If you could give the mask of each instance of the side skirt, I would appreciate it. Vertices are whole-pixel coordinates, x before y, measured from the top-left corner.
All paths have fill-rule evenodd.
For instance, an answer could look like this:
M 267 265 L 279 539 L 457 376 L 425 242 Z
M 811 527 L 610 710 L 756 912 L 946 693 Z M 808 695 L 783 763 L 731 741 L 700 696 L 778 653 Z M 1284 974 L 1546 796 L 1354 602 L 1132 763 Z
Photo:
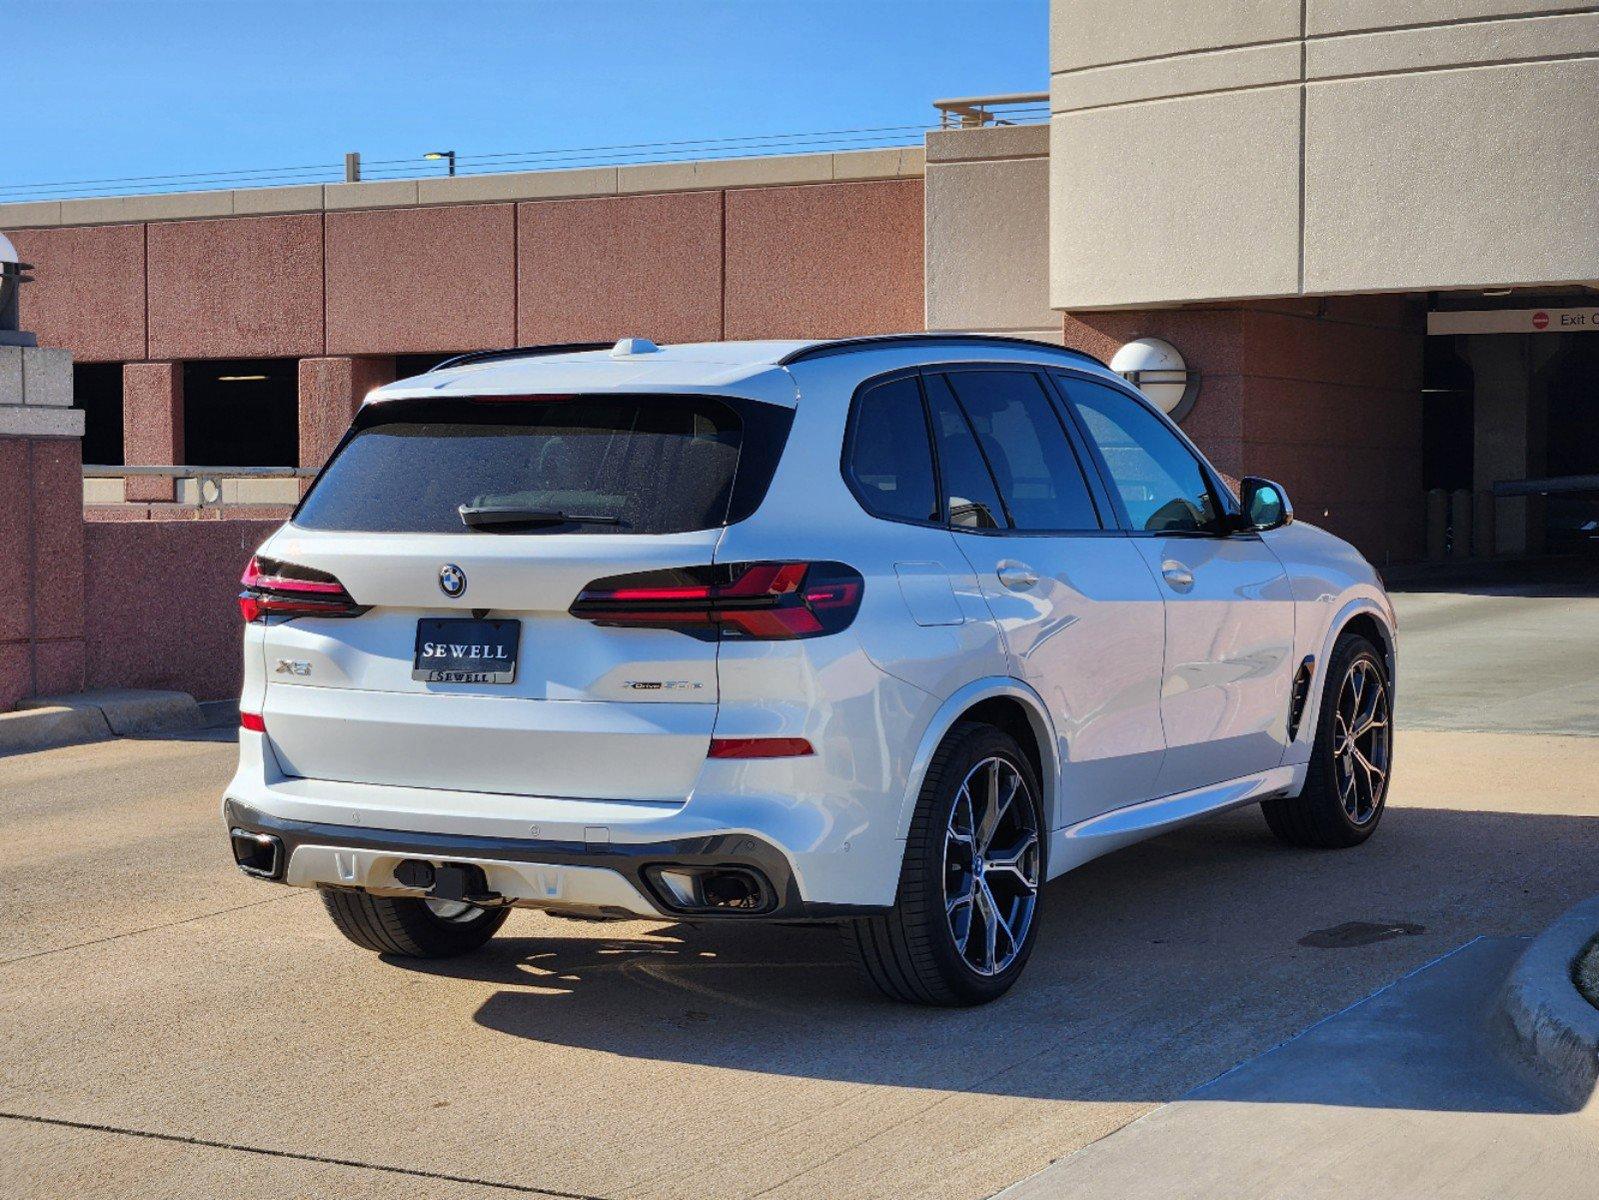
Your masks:
M 1048 876 L 1052 879 L 1101 855 L 1173 829 L 1200 818 L 1276 796 L 1292 794 L 1298 785 L 1304 766 L 1282 766 L 1242 778 L 1119 808 L 1054 831 L 1051 835 Z

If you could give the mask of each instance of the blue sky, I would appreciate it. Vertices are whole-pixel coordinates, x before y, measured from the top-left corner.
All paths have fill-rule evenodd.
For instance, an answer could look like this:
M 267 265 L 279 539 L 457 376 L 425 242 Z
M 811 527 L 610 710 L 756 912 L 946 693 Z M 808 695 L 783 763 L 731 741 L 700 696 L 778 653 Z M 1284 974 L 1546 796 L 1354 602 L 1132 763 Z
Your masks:
M 27 199 L 36 184 L 341 163 L 346 150 L 360 150 L 371 172 L 438 169 L 414 160 L 428 150 L 452 148 L 469 155 L 929 123 L 935 97 L 1044 89 L 1047 85 L 1047 0 L 317 0 L 0 0 L 7 83 L 0 199 Z M 97 186 L 100 192 L 180 184 Z M 69 195 L 72 189 L 51 186 L 36 195 Z

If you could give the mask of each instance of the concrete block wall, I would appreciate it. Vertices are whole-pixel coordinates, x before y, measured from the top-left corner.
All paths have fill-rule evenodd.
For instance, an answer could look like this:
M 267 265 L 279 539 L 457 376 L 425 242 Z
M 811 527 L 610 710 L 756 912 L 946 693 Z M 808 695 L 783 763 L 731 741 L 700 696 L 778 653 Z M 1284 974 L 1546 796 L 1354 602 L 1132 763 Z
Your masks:
M 83 524 L 81 514 L 81 438 L 84 414 L 72 409 L 71 361 L 63 350 L 35 347 L 0 347 L 0 712 L 31 695 L 82 690 L 85 673 Z
M 25 319 L 43 341 L 71 349 L 78 361 L 173 361 L 202 358 L 370 356 L 461 351 L 536 341 L 586 340 L 636 334 L 666 340 L 877 333 L 921 327 L 923 318 L 923 156 L 919 148 L 499 175 L 0 206 L 0 221 L 38 277 L 24 297 Z
M 1599 241 L 1584 215 L 1599 207 L 1599 123 L 1590 118 L 1599 83 L 1599 4 L 1532 0 L 1434 0 L 1410 5 L 1361 0 L 1052 0 L 1051 302 L 1069 310 L 1277 296 L 1581 283 L 1599 279 Z

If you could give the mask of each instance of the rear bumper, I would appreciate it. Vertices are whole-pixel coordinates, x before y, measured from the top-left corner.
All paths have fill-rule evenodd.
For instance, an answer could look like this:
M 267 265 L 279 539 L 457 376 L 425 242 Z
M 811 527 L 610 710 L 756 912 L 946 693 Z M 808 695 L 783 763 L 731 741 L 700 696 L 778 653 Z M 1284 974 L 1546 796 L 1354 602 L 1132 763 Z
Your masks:
M 293 886 L 358 888 L 382 895 L 413 896 L 421 893 L 400 883 L 394 871 L 405 860 L 471 865 L 482 869 L 492 890 L 514 905 L 607 916 L 705 920 L 818 920 L 883 912 L 881 907 L 803 900 L 788 858 L 770 843 L 746 833 L 721 833 L 654 842 L 629 843 L 557 841 L 383 829 L 300 820 L 271 815 L 229 798 L 223 805 L 228 829 L 275 839 L 282 846 L 275 879 Z M 645 869 L 658 866 L 743 868 L 758 873 L 775 895 L 775 905 L 760 913 L 684 912 L 673 908 Z

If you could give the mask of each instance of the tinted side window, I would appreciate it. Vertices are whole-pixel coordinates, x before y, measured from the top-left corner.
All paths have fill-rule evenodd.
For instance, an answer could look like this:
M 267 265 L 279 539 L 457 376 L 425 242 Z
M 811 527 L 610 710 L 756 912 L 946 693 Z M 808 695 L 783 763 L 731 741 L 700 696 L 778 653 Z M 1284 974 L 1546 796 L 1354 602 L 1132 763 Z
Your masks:
M 932 459 L 920 391 L 916 378 L 907 377 L 873 387 L 858 397 L 850 451 L 849 470 L 863 505 L 875 515 L 909 521 L 926 522 L 939 520 Z
M 1135 531 L 1197 531 L 1215 528 L 1217 518 L 1215 502 L 1204 471 L 1192 453 L 1153 413 L 1136 401 L 1109 388 L 1074 378 L 1062 380 L 1090 435 L 1102 455 Z
M 1008 523 L 997 490 L 967 421 L 943 376 L 930 375 L 925 377 L 929 407 L 931 412 L 948 522 L 955 527 L 987 529 L 1004 528 Z
M 1054 407 L 1036 374 L 1026 371 L 980 370 L 953 372 L 947 377 L 971 422 L 1016 529 L 1048 531 L 1098 530 L 1101 526 L 1086 479 Z

